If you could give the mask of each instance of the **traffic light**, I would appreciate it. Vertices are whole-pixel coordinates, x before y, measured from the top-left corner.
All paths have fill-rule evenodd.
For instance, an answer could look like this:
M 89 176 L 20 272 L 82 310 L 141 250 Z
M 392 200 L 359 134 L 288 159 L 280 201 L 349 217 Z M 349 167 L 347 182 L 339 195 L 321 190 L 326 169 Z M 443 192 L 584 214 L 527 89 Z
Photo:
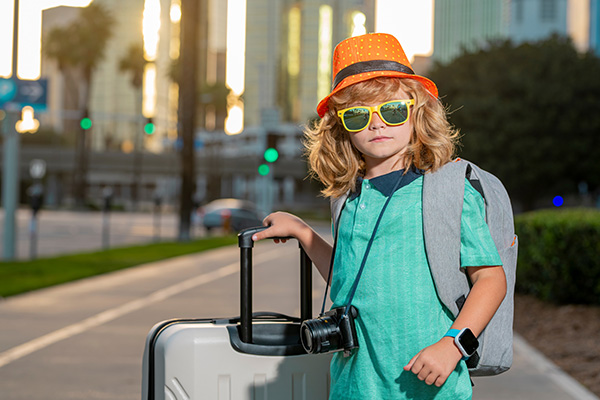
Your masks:
M 266 147 L 267 147 L 263 154 L 263 158 L 264 162 L 258 166 L 258 172 L 260 176 L 266 176 L 270 174 L 272 169 L 272 164 L 276 162 L 279 158 L 279 153 L 277 149 L 277 145 L 280 138 L 280 136 L 274 133 L 267 133 Z
M 267 176 L 270 172 L 270 167 L 266 164 L 261 164 L 260 166 L 259 164 L 258 171 L 259 175 L 263 176 Z
M 88 117 L 84 117 L 86 118 L 82 118 L 80 122 L 80 125 L 82 129 L 87 130 L 91 128 L 92 124 L 92 122 L 90 118 Z
M 264 153 L 264 157 L 265 161 L 272 163 L 276 161 L 279 157 L 279 155 L 278 151 L 274 148 L 267 148 Z
M 155 133 L 156 129 L 156 127 L 154 123 L 152 118 L 147 118 L 146 123 L 144 127 L 144 131 L 147 135 L 151 135 Z
M 259 175 L 264 176 L 270 175 L 271 168 L 269 164 L 276 162 L 279 157 L 278 151 L 274 148 L 271 147 L 266 149 L 263 155 L 264 161 L 266 161 L 268 164 L 264 163 L 259 165 L 258 170 Z
M 89 117 L 89 113 L 87 109 L 85 111 L 84 109 L 83 115 L 80 121 L 80 125 L 83 130 L 89 130 L 92 126 L 92 122 L 90 118 Z

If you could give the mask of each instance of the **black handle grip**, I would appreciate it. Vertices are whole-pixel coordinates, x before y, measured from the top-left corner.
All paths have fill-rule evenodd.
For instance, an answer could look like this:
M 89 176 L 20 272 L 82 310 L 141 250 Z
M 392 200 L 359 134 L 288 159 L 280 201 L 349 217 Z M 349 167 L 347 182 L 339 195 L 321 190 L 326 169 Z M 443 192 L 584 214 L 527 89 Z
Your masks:
M 268 226 L 261 226 L 244 229 L 238 235 L 238 239 L 240 250 L 240 318 L 241 340 L 246 343 L 252 343 L 252 249 L 254 245 L 252 237 L 255 233 L 260 232 L 268 228 Z M 304 320 L 312 318 L 312 262 L 300 244 L 301 253 L 300 258 L 301 269 L 300 273 L 301 295 L 301 319 Z M 275 237 L 271 239 L 294 239 L 291 237 Z
M 238 237 L 239 248 L 254 248 L 254 242 L 251 237 L 256 233 L 266 230 L 270 226 L 259 226 L 257 227 L 253 227 L 247 228 L 239 232 Z M 295 239 L 292 237 L 271 237 L 268 239 Z

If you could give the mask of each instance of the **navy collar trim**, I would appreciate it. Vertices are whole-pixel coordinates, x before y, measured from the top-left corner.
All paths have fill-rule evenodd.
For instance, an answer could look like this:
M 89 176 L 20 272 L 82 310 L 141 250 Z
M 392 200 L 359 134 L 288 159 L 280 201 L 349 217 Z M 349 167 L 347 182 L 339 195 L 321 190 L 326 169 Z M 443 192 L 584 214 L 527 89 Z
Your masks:
M 393 189 L 401 175 L 404 173 L 404 169 L 396 171 L 393 171 L 387 174 L 376 177 L 369 180 L 373 187 L 376 189 L 386 197 L 390 196 Z M 407 172 L 397 190 L 401 189 L 403 187 L 408 185 L 423 175 L 425 171 L 413 168 Z M 356 191 L 350 194 L 350 200 L 353 200 L 359 196 L 360 196 L 364 179 L 363 177 L 358 177 L 356 184 Z

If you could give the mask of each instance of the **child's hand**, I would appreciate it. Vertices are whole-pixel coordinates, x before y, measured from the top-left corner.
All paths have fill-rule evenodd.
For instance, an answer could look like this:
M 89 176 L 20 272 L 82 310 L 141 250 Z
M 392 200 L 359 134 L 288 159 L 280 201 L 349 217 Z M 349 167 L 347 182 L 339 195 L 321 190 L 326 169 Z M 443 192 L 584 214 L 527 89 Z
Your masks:
M 309 227 L 302 219 L 301 219 L 294 215 L 283 212 L 276 212 L 269 215 L 263 220 L 263 224 L 270 227 L 263 231 L 259 232 L 252 236 L 252 240 L 256 241 L 272 237 L 294 237 L 299 239 L 302 231 Z M 273 239 L 277 243 L 281 242 L 285 243 L 286 239 Z
M 462 356 L 460 352 L 453 342 L 453 338 L 445 337 L 436 343 L 422 350 L 410 360 L 410 361 L 404 368 L 405 371 L 410 371 L 416 375 L 419 380 L 423 381 L 428 385 L 436 384 L 434 385 L 440 388 L 448 377 L 456 367 Z

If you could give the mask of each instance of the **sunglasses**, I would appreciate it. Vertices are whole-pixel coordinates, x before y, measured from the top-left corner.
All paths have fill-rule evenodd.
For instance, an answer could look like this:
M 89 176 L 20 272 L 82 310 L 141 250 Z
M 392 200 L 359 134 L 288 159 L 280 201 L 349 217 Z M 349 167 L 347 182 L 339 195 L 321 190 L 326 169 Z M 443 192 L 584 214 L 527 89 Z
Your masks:
M 413 98 L 408 100 L 394 100 L 383 103 L 379 105 L 370 107 L 366 106 L 360 106 L 352 107 L 341 110 L 337 113 L 341 120 L 346 130 L 350 132 L 357 132 L 366 128 L 370 123 L 373 112 L 377 112 L 380 118 L 388 125 L 393 126 L 402 125 L 408 120 L 410 113 L 410 106 L 414 106 L 415 102 Z

